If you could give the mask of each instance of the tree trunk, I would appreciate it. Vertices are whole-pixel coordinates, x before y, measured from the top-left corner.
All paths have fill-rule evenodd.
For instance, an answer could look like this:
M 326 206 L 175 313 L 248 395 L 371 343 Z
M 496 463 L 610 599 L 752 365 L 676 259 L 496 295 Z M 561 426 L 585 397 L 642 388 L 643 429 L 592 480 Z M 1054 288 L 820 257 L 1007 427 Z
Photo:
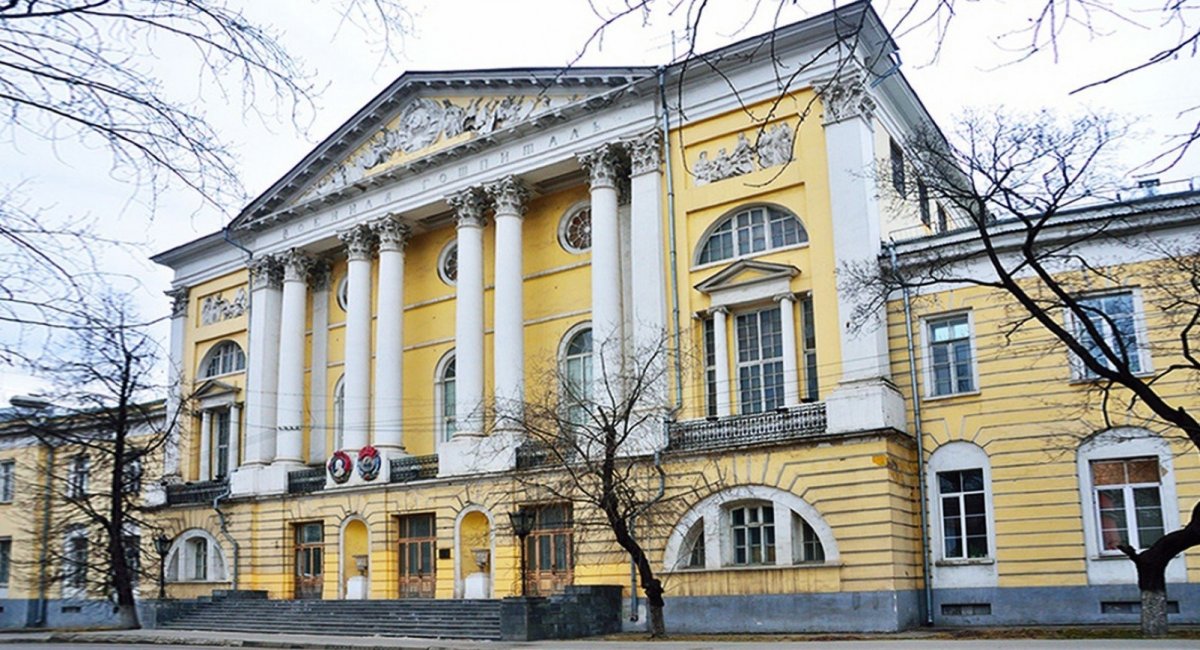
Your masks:
M 1148 548 L 1140 553 L 1128 545 L 1118 547 L 1135 563 L 1142 603 L 1141 612 L 1141 630 L 1144 637 L 1160 637 L 1166 635 L 1168 630 L 1167 602 L 1165 572 L 1168 564 L 1177 555 L 1190 548 L 1200 545 L 1200 502 L 1193 507 L 1191 519 L 1185 527 L 1165 535 Z
M 140 629 L 140 623 L 137 611 L 136 604 L 117 604 L 117 626 L 121 629 Z
M 651 638 L 661 638 L 665 636 L 665 627 L 663 590 L 660 579 L 655 578 L 648 584 L 644 583 L 643 588 L 647 601 L 649 633 Z

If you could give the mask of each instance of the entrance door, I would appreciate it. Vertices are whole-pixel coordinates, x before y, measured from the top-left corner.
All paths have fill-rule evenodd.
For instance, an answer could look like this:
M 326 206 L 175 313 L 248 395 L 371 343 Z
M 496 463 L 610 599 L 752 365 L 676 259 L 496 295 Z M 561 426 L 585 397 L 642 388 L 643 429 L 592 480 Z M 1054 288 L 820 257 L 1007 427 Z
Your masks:
M 309 522 L 295 525 L 295 599 L 321 599 L 323 583 L 323 522 Z
M 532 508 L 535 515 L 534 527 L 526 541 L 526 594 L 531 595 L 547 595 L 560 592 L 573 582 L 573 541 L 571 507 L 566 503 Z
M 435 567 L 436 539 L 435 520 L 433 514 L 417 514 L 400 517 L 399 561 L 399 597 L 404 598 L 434 598 L 436 587 L 436 572 Z

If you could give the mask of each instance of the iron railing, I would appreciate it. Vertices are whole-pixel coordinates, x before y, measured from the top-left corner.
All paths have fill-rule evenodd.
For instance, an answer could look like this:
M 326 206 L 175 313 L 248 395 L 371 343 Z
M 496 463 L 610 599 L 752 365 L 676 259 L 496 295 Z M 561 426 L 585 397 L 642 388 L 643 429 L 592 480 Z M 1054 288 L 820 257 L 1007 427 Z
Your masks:
M 765 413 L 699 420 L 677 422 L 670 425 L 668 449 L 686 451 L 725 448 L 806 438 L 825 433 L 827 427 L 825 403 L 818 402 Z
M 170 485 L 166 485 L 168 506 L 196 504 L 208 504 L 228 490 L 228 479 L 224 479 L 201 481 Z
M 325 466 L 309 467 L 289 472 L 287 490 L 289 494 L 304 494 L 311 493 L 323 490 L 325 486 Z
M 390 460 L 390 483 L 401 483 L 424 479 L 436 478 L 438 474 L 438 455 L 431 455 L 394 458 Z

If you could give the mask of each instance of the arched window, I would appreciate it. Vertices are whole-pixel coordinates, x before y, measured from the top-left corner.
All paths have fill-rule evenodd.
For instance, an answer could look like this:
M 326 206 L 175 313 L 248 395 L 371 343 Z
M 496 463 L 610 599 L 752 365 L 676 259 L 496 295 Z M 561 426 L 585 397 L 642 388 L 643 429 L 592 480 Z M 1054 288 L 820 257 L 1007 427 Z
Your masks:
M 335 386 L 333 400 L 334 433 L 333 450 L 340 450 L 343 448 L 344 438 L 345 393 L 344 380 L 344 376 L 337 381 Z
M 456 359 L 455 354 L 452 350 L 444 356 L 438 366 L 435 377 L 435 404 L 437 415 L 436 421 L 438 441 L 448 441 L 456 431 Z
M 739 211 L 717 222 L 702 243 L 696 264 L 705 264 L 804 243 L 809 239 L 803 225 L 795 215 L 778 207 L 768 206 L 757 206 Z
M 457 244 L 456 240 L 452 240 L 443 249 L 439 256 L 438 265 L 438 273 L 443 282 L 451 286 L 456 285 L 458 269 Z
M 800 564 L 835 564 L 841 558 L 831 529 L 815 508 L 793 493 L 763 485 L 748 485 L 729 488 L 703 499 L 680 520 L 669 537 L 664 557 L 666 570 L 715 569 L 726 567 L 786 566 Z
M 208 532 L 201 529 L 191 529 L 177 536 L 168 552 L 165 564 L 165 579 L 169 582 L 218 582 L 227 580 L 225 558 L 220 545 Z
M 563 403 L 566 409 L 566 419 L 573 424 L 584 424 L 587 420 L 588 408 L 587 404 L 591 397 L 591 389 L 593 381 L 592 354 L 593 350 L 592 329 L 586 325 L 568 332 L 565 346 L 562 350 Z
M 585 203 L 571 208 L 564 214 L 559 224 L 559 241 L 564 249 L 572 253 L 582 253 L 591 249 L 592 224 L 590 204 Z
M 235 341 L 222 341 L 212 348 L 205 357 L 201 365 L 201 378 L 208 378 L 244 370 L 246 363 L 245 355 L 241 347 Z

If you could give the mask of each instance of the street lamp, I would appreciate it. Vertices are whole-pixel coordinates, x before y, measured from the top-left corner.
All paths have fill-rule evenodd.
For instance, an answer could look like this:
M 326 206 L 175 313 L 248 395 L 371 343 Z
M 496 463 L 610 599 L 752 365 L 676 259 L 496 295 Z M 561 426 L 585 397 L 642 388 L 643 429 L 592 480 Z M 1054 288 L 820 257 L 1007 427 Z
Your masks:
M 156 550 L 160 557 L 159 589 L 158 600 L 165 600 L 165 561 L 171 546 L 171 539 L 162 534 L 158 534 L 154 539 L 154 545 Z
M 514 534 L 518 537 L 520 544 L 520 566 L 521 596 L 526 596 L 526 547 L 525 540 L 531 532 L 534 524 L 534 513 L 523 507 L 508 514 Z

